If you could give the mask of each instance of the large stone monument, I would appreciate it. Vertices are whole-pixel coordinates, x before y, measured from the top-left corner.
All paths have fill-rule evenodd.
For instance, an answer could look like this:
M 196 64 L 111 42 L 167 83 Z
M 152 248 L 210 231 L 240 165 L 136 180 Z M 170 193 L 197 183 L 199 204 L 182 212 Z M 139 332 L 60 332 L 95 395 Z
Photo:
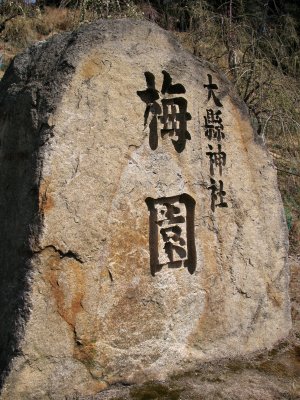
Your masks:
M 1 367 L 4 372 L 2 399 L 60 399 L 77 394 L 93 394 L 117 382 L 127 383 L 166 378 L 173 373 L 191 369 L 201 362 L 242 355 L 269 348 L 288 334 L 290 327 L 288 291 L 288 273 L 286 268 L 287 238 L 283 209 L 277 186 L 275 169 L 265 148 L 255 136 L 244 104 L 238 99 L 229 83 L 211 66 L 183 50 L 170 34 L 149 22 L 121 21 L 100 21 L 80 28 L 77 32 L 53 37 L 30 48 L 14 60 L 0 84 L 0 209 Z

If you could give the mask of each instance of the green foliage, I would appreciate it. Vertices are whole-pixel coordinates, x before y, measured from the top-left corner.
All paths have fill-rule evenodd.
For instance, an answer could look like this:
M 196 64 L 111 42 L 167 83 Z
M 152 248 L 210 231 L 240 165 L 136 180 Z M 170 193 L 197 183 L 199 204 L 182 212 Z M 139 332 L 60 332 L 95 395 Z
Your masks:
M 293 216 L 291 211 L 289 207 L 287 206 L 284 207 L 286 219 L 289 232 L 291 230 L 293 221 Z

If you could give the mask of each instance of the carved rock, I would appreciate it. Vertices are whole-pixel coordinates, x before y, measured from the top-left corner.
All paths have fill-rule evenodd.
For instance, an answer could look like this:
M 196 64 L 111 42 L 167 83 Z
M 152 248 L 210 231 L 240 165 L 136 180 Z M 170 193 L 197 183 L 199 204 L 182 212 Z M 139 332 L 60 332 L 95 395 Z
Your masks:
M 287 335 L 291 325 L 288 294 L 287 249 L 287 231 L 273 164 L 265 148 L 255 136 L 245 107 L 237 97 L 226 79 L 211 66 L 183 50 L 170 34 L 148 22 L 123 21 L 101 21 L 82 27 L 75 33 L 60 35 L 30 48 L 14 60 L 0 84 L 0 155 L 1 167 L 0 220 L 1 365 L 4 383 L 1 399 L 62 399 L 66 396 L 93 394 L 116 382 L 141 382 L 152 379 L 163 379 L 173 373 L 193 368 L 199 362 L 241 355 L 269 348 Z

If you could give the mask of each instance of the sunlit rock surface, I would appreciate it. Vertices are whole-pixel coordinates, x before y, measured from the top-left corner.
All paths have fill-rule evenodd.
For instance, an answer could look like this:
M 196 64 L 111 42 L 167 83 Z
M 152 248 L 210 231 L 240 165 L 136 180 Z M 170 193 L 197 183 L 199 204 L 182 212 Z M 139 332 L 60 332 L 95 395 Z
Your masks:
M 275 169 L 265 149 L 254 134 L 245 108 L 228 83 L 214 68 L 183 50 L 170 34 L 149 22 L 121 21 L 101 21 L 82 27 L 76 33 L 60 35 L 29 49 L 15 59 L 0 84 L 0 141 L 1 183 L 0 203 L 1 367 L 5 372 L 2 399 L 62 399 L 66 396 L 94 394 L 116 382 L 139 383 L 152 379 L 163 379 L 171 374 L 190 369 L 202 362 L 241 355 L 268 348 L 287 335 L 290 328 L 290 312 L 288 296 L 287 235 L 282 205 L 277 186 Z

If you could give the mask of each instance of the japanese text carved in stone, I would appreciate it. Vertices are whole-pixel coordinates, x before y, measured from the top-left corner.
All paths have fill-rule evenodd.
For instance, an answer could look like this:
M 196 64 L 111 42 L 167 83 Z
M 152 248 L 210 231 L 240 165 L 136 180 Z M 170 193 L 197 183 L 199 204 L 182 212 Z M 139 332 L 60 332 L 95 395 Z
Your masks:
M 165 265 L 171 268 L 175 268 L 186 267 L 191 274 L 195 271 L 196 265 L 196 255 L 194 235 L 194 216 L 195 202 L 193 198 L 187 194 L 183 194 L 178 196 L 158 198 L 159 199 L 147 198 L 146 201 L 150 213 L 149 226 L 150 266 L 152 275 L 161 270 Z

